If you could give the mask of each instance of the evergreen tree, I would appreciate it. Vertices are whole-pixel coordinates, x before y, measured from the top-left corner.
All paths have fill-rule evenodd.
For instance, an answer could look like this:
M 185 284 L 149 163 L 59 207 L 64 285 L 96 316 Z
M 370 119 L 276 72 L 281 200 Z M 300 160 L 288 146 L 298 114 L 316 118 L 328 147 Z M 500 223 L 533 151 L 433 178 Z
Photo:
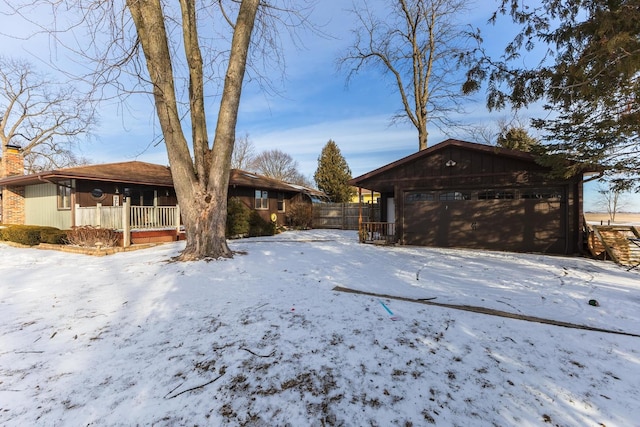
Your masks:
M 496 143 L 499 147 L 528 152 L 534 151 L 539 145 L 539 141 L 530 135 L 525 128 L 517 126 L 513 127 L 506 127 L 501 130 L 497 137 Z
M 322 150 L 318 160 L 318 167 L 314 175 L 314 179 L 319 189 L 325 192 L 332 202 L 343 203 L 349 202 L 353 194 L 353 189 L 349 186 L 348 181 L 352 178 L 351 171 L 338 146 L 333 140 L 329 140 Z
M 492 109 L 500 109 L 510 105 L 519 109 L 541 100 L 550 113 L 532 122 L 535 127 L 544 131 L 545 146 L 554 164 L 566 174 L 575 172 L 567 167 L 566 159 L 600 165 L 612 175 L 624 176 L 638 187 L 640 172 L 640 9 L 638 0 L 540 0 L 533 2 L 518 0 L 501 0 L 497 11 L 491 19 L 495 22 L 500 15 L 507 15 L 522 29 L 507 46 L 502 58 L 492 58 L 480 47 L 478 63 L 469 70 L 463 90 L 468 93 L 478 90 L 482 81 L 487 81 L 487 106 Z M 537 52 L 543 52 L 539 64 L 524 69 L 522 55 L 532 55 Z

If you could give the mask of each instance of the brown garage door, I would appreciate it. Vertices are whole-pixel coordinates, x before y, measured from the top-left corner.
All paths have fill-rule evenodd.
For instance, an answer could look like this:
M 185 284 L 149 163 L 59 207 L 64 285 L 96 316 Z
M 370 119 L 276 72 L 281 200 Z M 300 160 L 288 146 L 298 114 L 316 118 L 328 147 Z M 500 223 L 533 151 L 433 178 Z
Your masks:
M 405 244 L 444 247 L 456 247 L 527 252 L 565 253 L 564 222 L 564 200 L 559 190 L 532 190 L 482 191 L 413 191 L 405 193 L 404 200 L 403 236 Z

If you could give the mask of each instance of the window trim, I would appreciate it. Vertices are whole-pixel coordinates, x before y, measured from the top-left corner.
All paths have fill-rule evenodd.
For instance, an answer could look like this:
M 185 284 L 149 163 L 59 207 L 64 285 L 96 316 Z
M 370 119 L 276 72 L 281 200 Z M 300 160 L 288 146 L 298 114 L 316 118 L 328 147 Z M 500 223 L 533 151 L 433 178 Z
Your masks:
M 262 190 L 256 189 L 254 195 L 254 209 L 257 210 L 268 210 L 269 208 L 268 190 Z
M 67 180 L 68 181 L 61 181 L 57 183 L 56 195 L 57 203 L 57 209 L 66 211 L 67 210 L 71 210 L 71 197 L 72 189 L 71 182 Z
M 283 193 L 277 193 L 277 211 L 284 214 L 286 206 L 285 201 L 285 194 Z

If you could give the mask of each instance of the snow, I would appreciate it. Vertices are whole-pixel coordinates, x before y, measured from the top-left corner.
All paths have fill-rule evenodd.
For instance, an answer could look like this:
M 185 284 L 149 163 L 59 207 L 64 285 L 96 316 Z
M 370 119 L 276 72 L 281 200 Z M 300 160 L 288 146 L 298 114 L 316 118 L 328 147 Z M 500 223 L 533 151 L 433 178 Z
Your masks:
M 170 261 L 183 247 L 183 241 L 137 251 L 98 257 L 0 245 L 0 424 L 10 426 L 41 425 L 210 425 L 483 426 L 487 425 L 634 426 L 640 425 L 640 336 L 640 273 L 606 262 L 573 257 L 409 247 L 379 247 L 358 244 L 355 232 L 318 230 L 231 241 L 234 259 L 183 263 Z M 335 291 L 336 287 L 414 299 L 433 298 L 432 303 L 474 306 L 608 330 L 604 332 L 556 326 L 404 300 Z M 393 322 L 380 301 L 399 318 Z M 589 306 L 589 299 L 597 299 L 599 306 Z

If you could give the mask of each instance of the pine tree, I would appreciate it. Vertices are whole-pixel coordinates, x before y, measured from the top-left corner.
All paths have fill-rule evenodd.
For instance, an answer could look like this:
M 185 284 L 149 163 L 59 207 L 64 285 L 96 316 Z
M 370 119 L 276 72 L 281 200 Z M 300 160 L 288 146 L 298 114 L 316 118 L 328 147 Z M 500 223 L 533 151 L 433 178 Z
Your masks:
M 552 163 L 567 175 L 580 171 L 581 164 L 597 165 L 610 175 L 624 178 L 639 188 L 640 179 L 640 9 L 638 0 L 540 0 L 530 7 L 520 0 L 500 0 L 498 9 L 491 18 L 494 23 L 502 14 L 510 18 L 522 29 L 508 45 L 500 58 L 490 57 L 482 47 L 478 49 L 478 63 L 467 72 L 468 79 L 462 89 L 466 93 L 477 91 L 486 80 L 487 106 L 491 109 L 500 109 L 509 106 L 520 109 L 541 101 L 548 113 L 532 122 L 533 126 L 543 132 L 544 146 Z M 538 64 L 530 59 L 534 54 L 534 48 L 543 53 Z M 571 167 L 567 167 L 566 158 L 575 161 Z M 525 62 L 533 66 L 522 67 Z
M 322 150 L 318 160 L 318 167 L 314 175 L 314 179 L 319 189 L 325 192 L 333 202 L 340 203 L 349 202 L 353 194 L 353 189 L 349 186 L 348 181 L 352 178 L 350 169 L 338 146 L 333 140 L 329 140 Z
M 496 143 L 499 147 L 516 150 L 530 152 L 540 145 L 540 142 L 529 134 L 525 128 L 517 126 L 512 127 L 506 127 L 501 130 L 497 137 Z

